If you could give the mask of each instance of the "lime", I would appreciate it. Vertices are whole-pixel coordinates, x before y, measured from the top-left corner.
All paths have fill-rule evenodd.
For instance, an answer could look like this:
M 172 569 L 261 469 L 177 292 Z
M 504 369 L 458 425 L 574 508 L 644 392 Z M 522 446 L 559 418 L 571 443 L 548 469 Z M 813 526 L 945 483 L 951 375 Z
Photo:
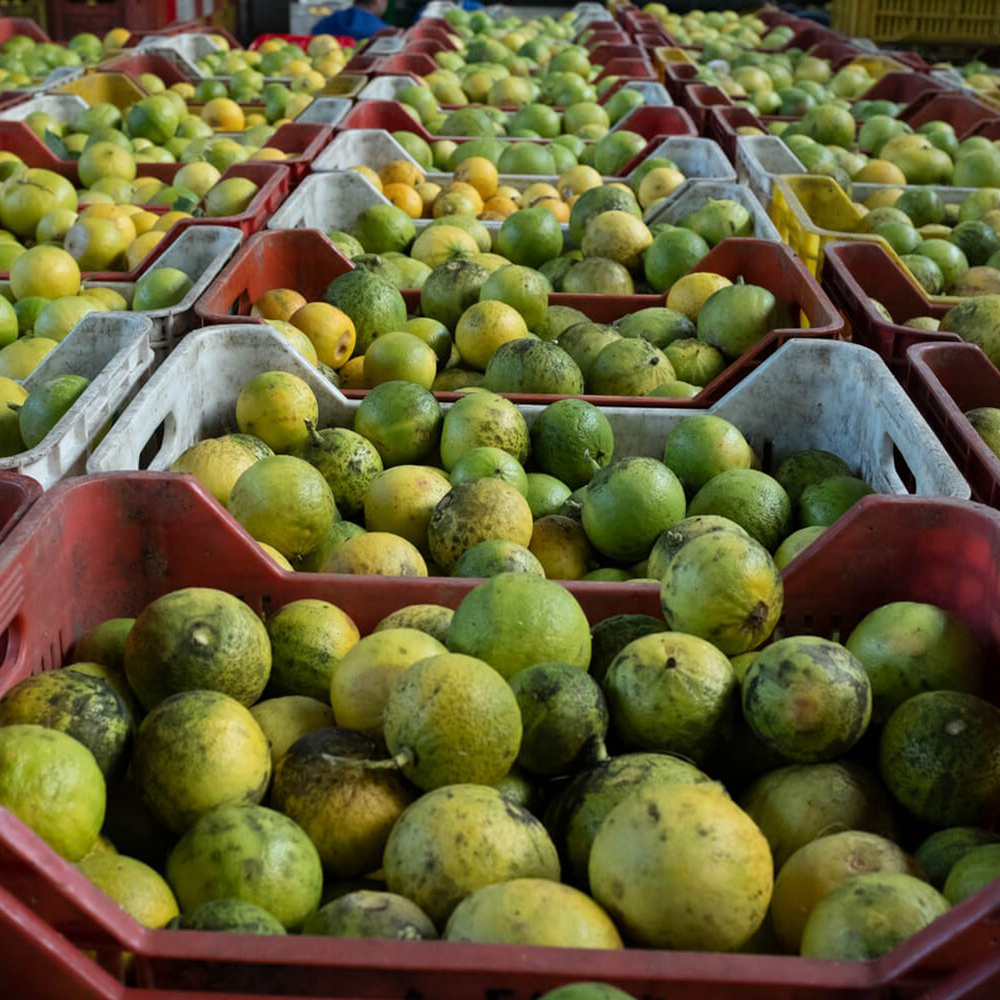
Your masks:
M 797 503 L 803 491 L 806 487 L 834 477 L 851 475 L 851 469 L 841 458 L 830 452 L 815 450 L 794 452 L 782 461 L 775 473 L 775 477 L 784 489 L 793 503 Z
M 862 498 L 874 492 L 870 486 L 862 480 L 851 476 L 836 476 L 808 486 L 803 490 L 798 503 L 798 517 L 801 524 L 805 527 L 817 525 L 828 526 Z
M 329 428 L 317 432 L 310 422 L 308 427 L 309 435 L 307 441 L 293 449 L 292 455 L 310 463 L 322 473 L 333 493 L 338 510 L 351 517 L 362 512 L 367 487 L 383 470 L 382 458 L 373 444 L 356 432 L 343 428 Z
M 480 289 L 480 300 L 496 299 L 516 309 L 521 315 L 529 330 L 535 331 L 544 322 L 548 309 L 548 297 L 551 287 L 545 277 L 533 269 L 516 265 L 508 265 L 493 272 Z
M 246 901 L 230 899 L 220 899 L 207 902 L 171 921 L 169 927 L 182 930 L 234 932 L 244 934 L 263 934 L 282 935 L 286 933 L 284 927 L 268 912 L 262 908 Z
M 88 379 L 75 375 L 59 375 L 32 387 L 18 411 L 19 430 L 26 449 L 32 449 L 43 440 L 86 390 L 90 384 Z
M 378 451 L 386 467 L 424 461 L 436 449 L 441 434 L 442 412 L 440 405 L 431 393 L 422 387 L 410 382 L 393 380 L 381 384 L 367 394 L 360 404 L 355 416 L 355 430 L 370 441 Z
M 527 477 L 520 463 L 505 451 L 494 447 L 478 447 L 463 453 L 450 470 L 450 477 L 453 486 L 466 481 L 481 478 L 485 476 L 497 478 L 515 487 L 522 495 L 527 496 Z
M 955 243 L 941 239 L 929 239 L 923 241 L 917 249 L 915 254 L 930 258 L 940 268 L 944 281 L 944 290 L 948 289 L 967 273 L 969 267 L 969 263 L 964 253 Z
M 535 268 L 560 255 L 563 249 L 563 234 L 559 223 L 553 214 L 543 207 L 536 207 L 521 210 L 507 217 L 502 224 L 497 237 L 497 251 L 515 264 Z
M 527 498 L 533 519 L 537 520 L 548 515 L 555 514 L 572 492 L 566 484 L 554 476 L 544 473 L 532 472 L 527 474 Z
M 687 514 L 714 514 L 726 517 L 738 524 L 769 551 L 775 550 L 787 533 L 791 518 L 791 502 L 781 485 L 772 477 L 751 468 L 737 468 L 724 471 L 711 478 L 697 493 L 690 502 Z
M 476 392 L 462 398 L 452 405 L 445 415 L 441 431 L 440 451 L 442 464 L 449 471 L 464 452 L 480 446 L 498 447 L 506 451 L 523 464 L 527 460 L 529 452 L 529 436 L 526 421 L 520 410 L 510 401 L 491 392 Z
M 975 827 L 954 827 L 937 831 L 929 836 L 916 850 L 915 857 L 925 872 L 928 881 L 938 889 L 942 889 L 954 865 L 973 849 L 988 844 L 994 844 L 1000 841 L 1000 834 Z
M 710 415 L 686 417 L 678 423 L 667 437 L 663 458 L 664 464 L 673 471 L 689 494 L 696 493 L 715 476 L 730 469 L 749 469 L 753 460 L 752 450 L 737 427 L 722 418 Z
M 679 228 L 670 230 L 655 237 L 653 242 L 643 255 L 643 265 L 646 281 L 658 292 L 666 292 L 680 278 L 685 275 L 707 255 L 710 248 L 703 238 L 688 229 Z

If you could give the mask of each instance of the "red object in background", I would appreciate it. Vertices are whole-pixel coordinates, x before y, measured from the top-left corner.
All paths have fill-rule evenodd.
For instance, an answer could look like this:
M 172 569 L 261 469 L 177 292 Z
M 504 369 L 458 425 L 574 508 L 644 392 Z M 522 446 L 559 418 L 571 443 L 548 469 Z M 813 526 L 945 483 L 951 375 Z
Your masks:
M 48 22 L 51 35 L 54 39 L 68 40 L 80 32 L 91 32 L 102 38 L 111 28 L 122 27 L 134 32 L 163 33 L 165 28 L 169 32 L 181 30 L 181 26 L 172 27 L 178 19 L 178 0 L 102 0 L 98 4 L 87 0 L 48 0 Z
M 844 323 L 827 296 L 789 248 L 776 243 L 749 239 L 727 239 L 712 250 L 692 271 L 716 273 L 767 287 L 788 310 L 787 320 L 729 366 L 694 399 L 583 395 L 594 405 L 653 408 L 703 408 L 718 400 L 789 339 L 803 337 L 832 339 L 841 336 Z M 352 267 L 320 230 L 275 230 L 258 234 L 240 247 L 196 304 L 195 311 L 203 325 L 226 324 L 236 321 L 263 322 L 249 317 L 250 308 L 259 297 L 273 288 L 293 287 L 309 300 L 320 299 L 329 282 Z M 549 303 L 575 308 L 597 323 L 609 323 L 642 308 L 663 306 L 664 295 L 611 296 L 552 293 Z M 502 394 L 518 403 L 547 404 L 561 397 L 552 394 Z M 407 289 L 402 293 L 410 315 L 419 312 L 420 292 Z M 459 393 L 435 393 L 440 400 L 459 399 Z M 365 390 L 343 390 L 351 399 L 365 395 Z
M 979 347 L 961 341 L 921 344 L 910 348 L 907 353 L 906 387 L 909 393 L 969 484 L 974 499 L 995 508 L 1000 507 L 1000 461 L 964 415 L 969 411 L 981 407 L 1000 407 L 1000 373 Z
M 263 936 L 144 929 L 9 813 L 0 811 L 0 859 L 4 873 L 0 910 L 0 949 L 6 982 L 34 996 L 63 983 L 66 996 L 134 1000 L 180 990 L 200 1000 L 224 995 L 463 999 L 498 997 L 525 1000 L 582 976 L 614 984 L 632 995 L 710 1000 L 953 1000 L 991 997 L 1000 971 L 992 915 L 1000 903 L 999 879 L 878 960 L 840 962 L 758 954 L 712 954 L 636 949 L 609 951 L 368 939 L 364 942 L 327 937 Z M 0 550 L 0 630 L 8 630 L 8 651 L 0 667 L 0 690 L 28 674 L 61 666 L 75 638 L 107 618 L 135 614 L 150 601 L 177 588 L 208 585 L 236 594 L 262 615 L 302 597 L 331 600 L 354 618 L 363 634 L 392 610 L 418 602 L 456 606 L 477 580 L 365 578 L 282 572 L 193 478 L 167 474 L 127 473 L 70 480 L 40 497 Z M 785 603 L 780 627 L 783 634 L 843 635 L 871 610 L 891 600 L 931 602 L 961 616 L 983 642 L 989 659 L 1000 655 L 1000 514 L 985 507 L 947 500 L 872 495 L 859 502 L 783 572 Z M 620 613 L 660 614 L 658 589 L 649 585 L 574 582 L 567 585 L 593 622 Z M 119 977 L 128 951 L 135 988 L 126 988 L 79 950 L 91 951 Z
M 825 247 L 822 286 L 833 302 L 843 313 L 854 341 L 876 351 L 899 379 L 905 382 L 908 349 L 917 344 L 958 341 L 957 335 L 912 329 L 901 325 L 911 319 L 925 315 L 940 319 L 951 309 L 948 305 L 930 303 L 921 289 L 901 269 L 878 243 L 864 241 L 831 242 Z M 876 299 L 888 310 L 894 321 L 887 321 L 875 308 L 871 299 Z

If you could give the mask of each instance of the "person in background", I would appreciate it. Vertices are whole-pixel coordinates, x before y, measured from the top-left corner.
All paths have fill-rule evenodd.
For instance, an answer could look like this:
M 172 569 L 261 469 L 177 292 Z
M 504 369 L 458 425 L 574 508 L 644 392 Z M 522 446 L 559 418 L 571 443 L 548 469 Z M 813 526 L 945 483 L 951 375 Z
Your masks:
M 312 35 L 327 34 L 352 37 L 357 40 L 363 40 L 369 38 L 388 26 L 382 19 L 387 9 L 388 0 L 355 0 L 353 6 L 335 12 L 319 20 L 312 28 Z

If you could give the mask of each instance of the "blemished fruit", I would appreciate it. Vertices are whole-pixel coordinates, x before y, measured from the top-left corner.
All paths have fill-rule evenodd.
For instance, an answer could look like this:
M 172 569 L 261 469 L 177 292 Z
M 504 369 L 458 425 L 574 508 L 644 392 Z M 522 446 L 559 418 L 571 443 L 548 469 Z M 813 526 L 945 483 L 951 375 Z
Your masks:
M 360 889 L 341 896 L 327 903 L 308 918 L 303 927 L 303 934 L 358 938 L 369 937 L 409 940 L 432 940 L 438 937 L 437 931 L 427 915 L 411 901 L 402 896 L 388 892 Z
M 589 861 L 590 890 L 631 940 L 649 947 L 663 947 L 687 950 L 737 950 L 745 944 L 764 921 L 772 892 L 773 864 L 768 844 L 756 826 L 719 788 L 709 785 L 674 784 L 652 787 L 631 795 L 612 810 L 596 835 Z
M 269 912 L 250 902 L 232 899 L 219 899 L 203 903 L 192 910 L 173 919 L 167 926 L 173 929 L 207 931 L 226 931 L 244 934 L 260 934 L 285 935 L 285 928 Z

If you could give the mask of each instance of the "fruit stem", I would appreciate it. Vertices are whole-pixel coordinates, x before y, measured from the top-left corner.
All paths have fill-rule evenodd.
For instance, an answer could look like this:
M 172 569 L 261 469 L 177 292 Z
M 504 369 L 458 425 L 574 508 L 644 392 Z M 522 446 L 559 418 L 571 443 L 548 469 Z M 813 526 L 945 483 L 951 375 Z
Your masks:
M 315 445 L 322 445 L 323 441 L 312 420 L 306 417 L 304 421 L 311 441 Z

